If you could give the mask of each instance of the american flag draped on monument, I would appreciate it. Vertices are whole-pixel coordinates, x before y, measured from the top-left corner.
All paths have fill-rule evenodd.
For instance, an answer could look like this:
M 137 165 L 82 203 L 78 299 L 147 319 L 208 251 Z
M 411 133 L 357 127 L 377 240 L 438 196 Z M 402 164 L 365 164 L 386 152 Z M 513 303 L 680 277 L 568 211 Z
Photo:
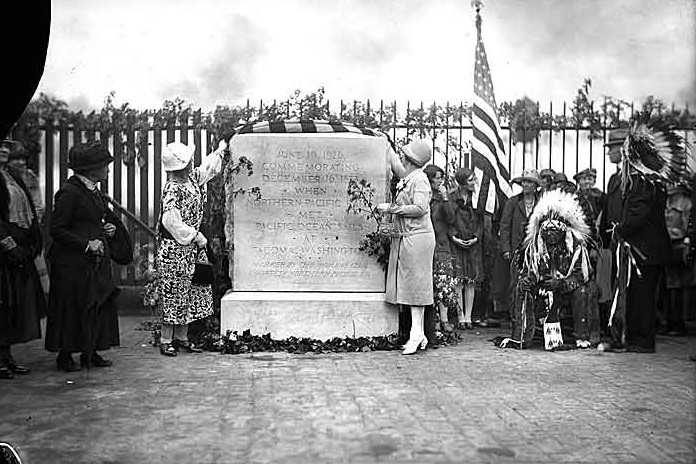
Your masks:
M 472 166 L 480 182 L 476 203 L 480 211 L 484 209 L 489 213 L 494 213 L 496 206 L 496 199 L 498 205 L 511 196 L 512 192 L 508 167 L 508 160 L 501 137 L 501 132 L 490 71 L 484 46 L 481 35 L 481 17 L 479 12 L 482 2 L 475 0 L 471 2 L 476 9 L 477 42 L 475 56 L 474 87 L 474 95 L 472 115 L 473 136 L 472 143 Z

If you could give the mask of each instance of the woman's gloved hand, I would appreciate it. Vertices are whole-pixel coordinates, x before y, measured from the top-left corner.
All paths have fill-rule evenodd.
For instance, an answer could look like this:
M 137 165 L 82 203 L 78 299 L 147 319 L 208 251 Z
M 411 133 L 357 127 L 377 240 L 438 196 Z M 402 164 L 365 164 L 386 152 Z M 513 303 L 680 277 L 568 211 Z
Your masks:
M 87 253 L 97 256 L 103 256 L 105 251 L 103 242 L 98 239 L 93 240 L 89 240 L 87 248 Z
M 207 244 L 207 238 L 200 232 L 199 231 L 194 239 L 194 243 L 200 248 L 205 248 Z

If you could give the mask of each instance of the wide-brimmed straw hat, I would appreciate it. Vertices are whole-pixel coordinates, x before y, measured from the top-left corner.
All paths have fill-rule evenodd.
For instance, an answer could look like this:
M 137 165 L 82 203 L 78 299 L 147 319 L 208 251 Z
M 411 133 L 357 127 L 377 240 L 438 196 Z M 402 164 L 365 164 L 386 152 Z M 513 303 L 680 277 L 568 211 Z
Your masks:
M 415 139 L 408 144 L 402 147 L 402 150 L 407 159 L 418 167 L 422 167 L 429 162 L 432 157 L 432 151 L 431 144 L 423 139 Z
M 185 168 L 191 160 L 196 149 L 195 144 L 187 145 L 180 142 L 172 142 L 165 146 L 162 153 L 162 166 L 165 171 L 177 171 Z
M 541 184 L 541 180 L 538 172 L 534 169 L 528 169 L 523 171 L 523 173 L 519 176 L 514 178 L 511 182 L 520 184 L 524 180 L 530 181 L 536 183 L 539 187 Z

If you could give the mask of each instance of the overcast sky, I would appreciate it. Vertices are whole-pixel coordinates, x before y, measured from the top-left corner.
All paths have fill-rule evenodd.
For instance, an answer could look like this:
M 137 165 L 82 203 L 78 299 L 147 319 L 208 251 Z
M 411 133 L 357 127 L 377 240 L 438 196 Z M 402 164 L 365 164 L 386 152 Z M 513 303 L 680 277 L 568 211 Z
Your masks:
M 471 100 L 475 38 L 474 13 L 468 0 L 278 0 L 53 0 L 51 35 L 46 68 L 38 89 L 69 102 L 71 108 L 89 110 L 101 107 L 108 92 L 115 91 L 117 104 L 127 102 L 138 109 L 160 108 L 164 100 L 179 97 L 206 111 L 218 104 L 230 105 L 287 98 L 296 88 L 308 93 L 324 85 L 329 99 L 444 102 Z M 650 94 L 681 106 L 685 100 L 696 107 L 696 0 L 486 0 L 483 11 L 483 34 L 498 103 L 527 95 L 542 102 L 571 102 L 576 90 L 586 76 L 593 80 L 593 95 L 599 99 L 603 94 L 638 102 Z

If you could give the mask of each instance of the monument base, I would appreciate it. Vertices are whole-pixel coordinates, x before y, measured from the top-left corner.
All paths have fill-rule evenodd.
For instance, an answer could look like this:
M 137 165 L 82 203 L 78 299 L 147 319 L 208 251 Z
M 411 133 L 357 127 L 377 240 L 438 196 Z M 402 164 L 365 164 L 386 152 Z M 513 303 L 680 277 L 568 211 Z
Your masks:
M 384 302 L 384 293 L 337 293 L 305 292 L 239 292 L 229 291 L 221 300 L 221 335 L 230 330 L 241 333 L 248 328 L 254 336 L 270 333 L 273 339 L 285 339 L 291 337 L 306 337 L 324 341 L 333 338 L 381 336 L 396 333 L 398 329 L 398 307 Z

